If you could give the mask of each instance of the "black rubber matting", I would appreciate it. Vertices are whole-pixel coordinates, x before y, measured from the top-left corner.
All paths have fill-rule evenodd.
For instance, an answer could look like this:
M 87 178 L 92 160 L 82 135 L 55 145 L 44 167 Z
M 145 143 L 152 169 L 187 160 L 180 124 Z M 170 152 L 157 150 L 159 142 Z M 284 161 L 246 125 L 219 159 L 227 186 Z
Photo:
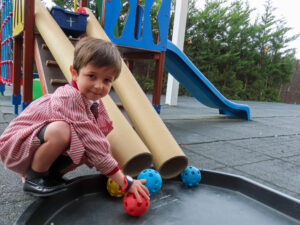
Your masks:
M 271 225 L 300 224 L 300 201 L 273 190 L 269 188 L 242 177 L 229 174 L 205 170 L 201 170 L 202 176 L 201 184 L 196 187 L 192 188 L 185 187 L 179 179 L 165 180 L 161 190 L 151 196 L 150 206 L 147 212 L 143 215 L 139 217 L 132 217 L 127 214 L 123 207 L 122 198 L 117 199 L 110 196 L 106 190 L 106 178 L 101 175 L 87 176 L 79 179 L 71 184 L 68 191 L 46 198 L 39 199 L 27 208 L 23 214 L 16 223 L 18 225 L 24 224 L 71 225 L 95 224 L 116 225 L 128 224 L 159 225 L 180 225 L 184 224 L 195 225 L 199 224 L 210 225 L 262 225 L 266 224 Z

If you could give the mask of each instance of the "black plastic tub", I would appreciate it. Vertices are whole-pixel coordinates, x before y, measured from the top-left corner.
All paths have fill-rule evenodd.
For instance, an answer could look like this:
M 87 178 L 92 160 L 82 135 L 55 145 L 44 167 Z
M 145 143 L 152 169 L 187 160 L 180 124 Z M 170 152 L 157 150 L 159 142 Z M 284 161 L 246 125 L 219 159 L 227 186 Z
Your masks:
M 139 217 L 131 217 L 124 211 L 122 200 L 110 197 L 106 190 L 106 178 L 101 175 L 85 176 L 75 181 L 69 186 L 68 191 L 46 198 L 41 198 L 37 200 L 28 207 L 15 224 L 18 225 L 30 224 L 64 225 L 103 224 L 107 225 L 138 224 L 171 225 L 182 224 L 196 225 L 200 224 L 209 225 L 261 225 L 268 224 L 273 225 L 296 224 L 300 224 L 300 201 L 267 187 L 240 176 L 231 175 L 231 174 L 205 170 L 201 170 L 202 176 L 201 184 L 196 187 L 191 188 L 185 187 L 179 178 L 164 181 L 162 188 L 160 191 L 151 196 L 150 206 L 147 212 L 143 215 Z

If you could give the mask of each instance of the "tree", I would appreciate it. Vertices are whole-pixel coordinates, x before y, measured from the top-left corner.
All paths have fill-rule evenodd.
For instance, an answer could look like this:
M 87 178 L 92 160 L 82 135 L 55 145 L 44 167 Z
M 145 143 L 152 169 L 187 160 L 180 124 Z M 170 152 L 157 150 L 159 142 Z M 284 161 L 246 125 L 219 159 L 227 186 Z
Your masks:
M 74 0 L 53 0 L 54 3 L 59 6 L 66 9 L 73 10 L 74 4 Z
M 57 5 L 61 7 L 72 11 L 74 8 L 74 0 L 53 0 L 53 2 Z M 97 4 L 96 6 L 97 1 L 101 2 L 98 0 L 90 0 L 88 1 L 89 7 L 92 10 L 96 17 L 96 19 L 98 14 L 96 13 L 97 9 L 96 8 Z M 79 2 L 81 1 L 78 0 L 77 2 L 77 6 L 79 6 Z
M 190 6 L 192 9 L 193 14 L 189 13 L 187 21 L 187 27 L 185 47 L 185 51 L 190 58 L 195 64 L 220 91 L 223 94 L 237 99 L 242 89 L 242 83 L 240 80 L 236 79 L 239 68 L 244 66 L 240 59 L 242 54 L 246 54 L 247 39 L 245 37 L 247 33 L 249 33 L 248 27 L 250 12 L 248 7 L 245 11 L 239 2 L 232 3 L 232 5 L 223 7 L 221 6 L 227 1 L 224 0 L 220 1 L 207 1 L 203 11 L 199 11 L 195 9 L 194 1 Z
M 254 39 L 258 42 L 257 55 L 256 65 L 258 68 L 260 79 L 253 83 L 253 85 L 260 90 L 257 97 L 258 100 L 266 100 L 279 101 L 279 89 L 280 85 L 288 82 L 290 76 L 294 71 L 296 61 L 295 56 L 295 49 L 288 49 L 287 45 L 289 42 L 298 38 L 299 34 L 291 37 L 287 37 L 287 32 L 291 30 L 291 28 L 287 27 L 284 19 L 276 19 L 272 13 L 276 10 L 272 7 L 272 0 L 267 0 L 265 6 L 265 11 L 261 18 L 260 17 L 259 31 Z
M 289 76 L 293 73 L 293 69 L 295 64 L 295 51 L 292 49 L 286 49 L 287 44 L 299 36 L 288 37 L 287 33 L 291 28 L 286 27 L 284 20 L 278 20 L 272 15 L 273 10 L 270 0 L 266 1 L 266 7 L 264 15 L 251 24 L 251 13 L 254 11 L 249 6 L 247 2 L 237 0 L 229 5 L 227 0 L 206 0 L 204 9 L 199 11 L 195 9 L 195 1 L 191 1 L 187 22 L 187 26 L 185 48 L 186 53 L 194 63 L 223 94 L 228 98 L 237 99 L 265 100 L 278 101 L 279 97 L 278 87 L 289 80 Z

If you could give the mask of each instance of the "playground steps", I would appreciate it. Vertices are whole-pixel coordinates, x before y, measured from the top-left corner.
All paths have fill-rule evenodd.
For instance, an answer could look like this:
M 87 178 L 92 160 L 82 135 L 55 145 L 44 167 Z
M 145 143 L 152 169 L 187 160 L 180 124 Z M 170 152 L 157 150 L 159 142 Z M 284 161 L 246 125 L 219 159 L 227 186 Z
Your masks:
M 48 93 L 52 93 L 60 86 L 62 86 L 68 83 L 60 69 L 57 63 L 49 50 L 47 46 L 44 42 L 40 34 L 35 34 L 35 48 L 34 55 L 38 71 L 42 89 L 43 93 L 44 94 Z M 74 44 L 80 39 L 76 39 L 72 38 L 70 41 Z
M 51 60 L 47 60 L 46 62 L 46 66 L 51 67 L 57 67 L 58 65 L 56 61 Z

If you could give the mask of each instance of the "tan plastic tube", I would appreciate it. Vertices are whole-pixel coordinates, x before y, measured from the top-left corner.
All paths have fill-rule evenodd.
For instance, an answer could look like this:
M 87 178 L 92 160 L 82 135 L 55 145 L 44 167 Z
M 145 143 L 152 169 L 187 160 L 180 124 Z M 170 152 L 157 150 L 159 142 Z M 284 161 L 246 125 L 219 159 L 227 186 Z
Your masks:
M 169 131 L 156 112 L 146 96 L 123 61 L 121 74 L 117 81 L 112 85 L 122 103 L 126 112 L 128 115 L 135 129 L 153 155 L 153 162 L 155 167 L 160 173 L 163 178 L 173 178 L 182 172 L 186 167 L 188 163 L 187 158 Z M 105 32 L 100 25 L 95 17 L 89 9 L 86 9 L 89 15 L 87 22 L 87 35 L 92 37 L 101 38 L 99 39 L 109 40 Z
M 105 106 L 114 124 L 114 130 L 107 136 L 111 144 L 111 150 L 112 154 L 118 162 L 120 166 L 126 174 L 129 174 L 135 177 L 142 170 L 151 166 L 152 162 L 152 156 L 150 152 L 133 129 L 111 98 L 108 96 L 102 99 Z M 65 76 L 70 83 L 72 77 L 68 67 L 73 64 L 74 47 L 54 20 L 39 0 L 35 0 L 35 23 L 37 28 Z

